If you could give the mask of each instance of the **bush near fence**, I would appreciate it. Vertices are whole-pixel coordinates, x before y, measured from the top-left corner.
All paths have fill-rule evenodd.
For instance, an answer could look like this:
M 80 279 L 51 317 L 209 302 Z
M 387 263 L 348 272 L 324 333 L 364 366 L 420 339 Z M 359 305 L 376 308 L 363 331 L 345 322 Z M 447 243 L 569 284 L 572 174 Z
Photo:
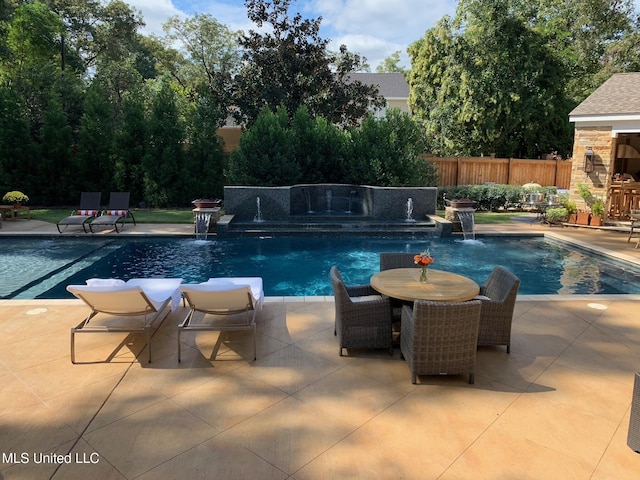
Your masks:
M 441 210 L 445 208 L 446 204 L 445 199 L 469 199 L 475 201 L 475 208 L 482 211 L 521 210 L 526 207 L 527 195 L 533 191 L 522 186 L 510 185 L 463 185 L 461 186 L 448 186 L 438 187 L 437 201 L 437 208 Z M 557 188 L 552 186 L 550 187 L 542 187 L 534 191 L 547 195 L 557 193 Z
M 479 185 L 489 183 L 508 185 L 523 185 L 530 182 L 534 182 L 544 186 L 554 186 L 561 189 L 570 189 L 572 162 L 559 159 L 523 159 L 480 157 L 436 157 L 426 156 L 427 160 L 436 165 L 438 172 L 437 186 Z

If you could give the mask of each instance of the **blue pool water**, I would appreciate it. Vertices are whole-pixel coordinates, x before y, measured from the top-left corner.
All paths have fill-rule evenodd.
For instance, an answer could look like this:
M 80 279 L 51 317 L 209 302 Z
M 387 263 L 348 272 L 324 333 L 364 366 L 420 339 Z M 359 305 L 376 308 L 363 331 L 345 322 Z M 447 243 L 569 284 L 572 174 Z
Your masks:
M 205 281 L 215 276 L 262 276 L 264 281 L 265 294 L 269 296 L 333 295 L 328 273 L 332 265 L 337 265 L 348 284 L 367 284 L 371 275 L 379 270 L 379 253 L 387 251 L 420 252 L 428 248 L 435 259 L 434 268 L 463 274 L 482 284 L 495 265 L 503 265 L 521 278 L 520 294 L 607 294 L 640 293 L 639 270 L 607 258 L 540 237 L 488 237 L 471 244 L 448 238 L 423 239 L 326 237 L 320 238 L 294 237 L 222 239 L 202 242 L 189 238 L 164 238 L 116 239 L 91 237 L 85 238 L 23 238 L 3 239 L 0 251 L 0 298 L 72 298 L 65 290 L 67 284 L 83 284 L 87 278 L 181 277 L 188 283 Z

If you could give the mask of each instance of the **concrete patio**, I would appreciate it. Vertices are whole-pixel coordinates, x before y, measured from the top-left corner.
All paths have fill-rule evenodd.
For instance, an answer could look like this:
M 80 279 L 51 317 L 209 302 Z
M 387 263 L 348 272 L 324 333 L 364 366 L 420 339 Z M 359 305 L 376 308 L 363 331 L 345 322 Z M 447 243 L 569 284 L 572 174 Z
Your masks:
M 253 363 L 250 336 L 229 333 L 214 362 L 209 358 L 218 338 L 216 333 L 184 334 L 183 363 L 177 363 L 176 325 L 187 313 L 183 306 L 170 313 L 153 337 L 154 362 L 147 364 L 143 335 L 116 334 L 80 336 L 77 359 L 88 363 L 72 365 L 69 358 L 69 332 L 88 312 L 77 300 L 0 300 L 0 479 L 172 479 L 176 478 L 255 479 L 397 478 L 420 479 L 636 479 L 640 474 L 640 456 L 626 446 L 634 373 L 640 369 L 640 329 L 637 312 L 639 295 L 520 297 L 515 308 L 511 355 L 501 347 L 480 347 L 475 385 L 469 385 L 464 377 L 420 377 L 419 385 L 411 385 L 409 369 L 396 350 L 392 358 L 384 351 L 353 351 L 341 358 L 333 331 L 333 298 L 269 298 L 258 315 L 258 360 Z M 526 223 L 478 228 L 506 233 L 540 230 L 595 245 L 628 261 L 640 261 L 640 254 L 621 232 L 553 228 Z M 134 235 L 167 230 L 188 235 L 190 226 L 140 226 L 124 229 Z M 34 221 L 4 222 L 2 231 L 36 229 Z

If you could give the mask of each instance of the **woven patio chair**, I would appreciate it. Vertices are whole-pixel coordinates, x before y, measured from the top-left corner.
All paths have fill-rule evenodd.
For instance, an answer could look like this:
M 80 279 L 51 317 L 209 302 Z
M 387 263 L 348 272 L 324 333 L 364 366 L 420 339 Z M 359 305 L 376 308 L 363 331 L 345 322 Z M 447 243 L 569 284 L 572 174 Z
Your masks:
M 380 254 L 380 271 L 398 268 L 418 268 L 414 262 L 415 253 L 409 253 L 403 252 L 399 253 L 393 252 L 384 252 Z
M 480 295 L 476 298 L 482 301 L 482 305 L 478 345 L 506 345 L 506 351 L 510 354 L 511 332 L 514 308 L 520 281 L 518 277 L 501 266 L 496 266 L 486 281 L 480 288 Z
M 335 320 L 334 335 L 338 336 L 340 348 L 339 353 L 342 357 L 344 348 L 389 348 L 389 354 L 393 355 L 391 311 L 389 299 L 381 296 L 368 285 L 346 286 L 337 268 L 333 266 L 330 271 L 330 275 L 333 286 L 335 301 Z
M 444 374 L 469 375 L 469 383 L 474 384 L 477 344 L 480 318 L 481 302 L 477 300 L 465 302 L 436 302 L 416 300 L 413 308 L 405 305 L 402 311 L 401 333 L 400 340 L 402 357 L 407 361 L 412 377 L 412 383 L 417 384 L 417 375 L 440 375 Z

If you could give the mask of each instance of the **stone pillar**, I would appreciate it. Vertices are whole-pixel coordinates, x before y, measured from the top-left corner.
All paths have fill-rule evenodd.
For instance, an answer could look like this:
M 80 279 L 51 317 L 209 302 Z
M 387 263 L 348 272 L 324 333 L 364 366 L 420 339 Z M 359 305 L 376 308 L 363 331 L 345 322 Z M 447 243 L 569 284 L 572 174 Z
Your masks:
M 576 202 L 579 210 L 588 211 L 586 204 L 578 194 L 578 184 L 583 183 L 588 185 L 593 196 L 600 197 L 607 203 L 608 190 L 613 172 L 615 159 L 616 139 L 612 137 L 612 126 L 598 126 L 596 127 L 575 127 L 570 192 L 570 198 Z M 592 172 L 584 173 L 584 156 L 588 146 L 594 150 L 594 166 Z

